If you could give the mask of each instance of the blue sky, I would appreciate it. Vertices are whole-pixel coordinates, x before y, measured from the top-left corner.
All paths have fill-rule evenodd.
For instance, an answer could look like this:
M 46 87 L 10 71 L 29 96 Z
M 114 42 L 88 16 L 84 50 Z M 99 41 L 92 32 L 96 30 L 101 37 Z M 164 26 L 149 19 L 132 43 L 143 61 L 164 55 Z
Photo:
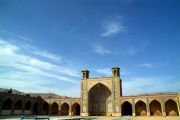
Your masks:
M 175 92 L 180 91 L 180 64 L 179 66 L 180 57 L 180 0 L 152 0 L 150 1 L 140 0 L 56 0 L 0 0 L 0 88 L 11 88 L 26 92 L 52 92 L 61 95 L 74 96 L 80 96 L 80 90 L 81 70 L 86 69 L 90 70 L 90 77 L 111 76 L 111 68 L 117 66 L 121 68 L 121 77 L 123 81 L 123 95 L 128 95 L 145 93 L 164 92 Z

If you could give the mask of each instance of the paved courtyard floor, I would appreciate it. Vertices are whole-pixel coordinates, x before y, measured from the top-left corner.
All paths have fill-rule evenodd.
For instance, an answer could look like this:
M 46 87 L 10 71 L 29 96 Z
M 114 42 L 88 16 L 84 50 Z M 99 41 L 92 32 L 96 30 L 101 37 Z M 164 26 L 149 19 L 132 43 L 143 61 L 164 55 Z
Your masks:
M 118 117 L 114 117 L 98 116 L 83 117 L 77 116 L 72 116 L 74 117 L 66 116 L 52 116 L 51 115 L 50 120 L 180 120 L 180 116 L 175 116 L 169 117 L 171 116 L 165 117 L 153 117 L 155 116 L 149 117 L 132 117 L 128 116 Z M 19 118 L 17 115 L 16 117 L 10 116 L 12 117 L 8 116 L 0 116 L 0 119 L 3 120 L 21 120 L 21 119 L 20 115 Z M 25 120 L 34 120 L 36 119 L 32 119 L 28 118 L 30 119 L 22 119 Z M 43 120 L 48 120 L 46 119 L 40 119 Z M 40 120 L 39 118 L 38 120 Z

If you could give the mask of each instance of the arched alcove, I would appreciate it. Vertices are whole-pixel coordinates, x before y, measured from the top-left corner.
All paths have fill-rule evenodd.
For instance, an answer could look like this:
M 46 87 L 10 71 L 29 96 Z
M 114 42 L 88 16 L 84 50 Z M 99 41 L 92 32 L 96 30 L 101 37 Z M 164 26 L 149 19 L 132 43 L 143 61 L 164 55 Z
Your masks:
M 48 115 L 49 111 L 49 105 L 46 101 L 45 103 L 44 101 L 42 111 L 44 115 Z
M 31 108 L 31 102 L 29 101 L 28 100 L 25 104 L 24 110 L 30 110 Z
M 22 108 L 22 102 L 23 101 L 19 100 L 15 103 L 15 110 L 21 110 Z
M 72 106 L 72 115 L 80 115 L 80 105 L 78 103 L 74 103 Z
M 55 102 L 54 102 L 51 107 L 52 111 L 52 115 L 58 115 L 59 111 L 58 113 L 59 109 L 58 111 L 59 105 Z
M 108 100 L 111 96 L 111 92 L 108 88 L 108 87 L 100 83 L 97 84 L 90 89 L 88 96 L 89 100 L 88 98 L 89 108 L 89 115 L 96 115 L 94 116 L 99 115 L 97 116 L 102 115 L 106 115 L 108 111 L 109 111 L 107 105 L 108 107 L 107 102 Z
M 135 111 L 137 116 L 146 116 L 147 114 L 146 108 L 146 104 L 142 101 L 141 100 L 139 101 L 135 104 Z
M 159 101 L 155 100 L 154 100 L 150 103 L 149 108 L 150 106 L 150 115 L 153 116 L 161 116 L 162 114 L 161 107 L 161 103 Z
M 169 116 L 177 116 L 178 114 L 178 110 L 176 102 L 170 99 L 171 100 L 166 101 L 165 106 L 166 115 Z
M 67 103 L 63 103 L 61 106 L 61 115 L 65 116 L 69 115 L 69 105 Z
M 38 113 L 39 109 L 38 111 L 39 105 L 38 101 L 37 103 L 36 101 L 33 105 L 33 114 L 37 115 L 39 112 Z
M 3 104 L 2 109 L 5 110 L 10 110 L 12 107 L 12 100 L 10 99 L 8 99 L 4 101 Z
M 122 115 L 131 115 L 132 117 L 132 107 L 131 103 L 130 103 L 127 101 L 122 104 L 121 112 L 122 110 Z

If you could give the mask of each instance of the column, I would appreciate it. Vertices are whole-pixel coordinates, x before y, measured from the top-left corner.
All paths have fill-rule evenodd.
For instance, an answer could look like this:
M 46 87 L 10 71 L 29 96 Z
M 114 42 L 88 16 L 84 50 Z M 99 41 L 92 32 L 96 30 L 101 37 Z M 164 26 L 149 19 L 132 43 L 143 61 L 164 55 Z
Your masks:
M 59 105 L 58 111 L 58 115 L 61 115 L 61 100 L 58 105 Z
M 147 116 L 150 116 L 150 111 L 149 104 L 149 100 L 146 96 L 146 106 Z
M 178 100 L 177 102 L 178 111 L 179 117 L 180 115 L 180 105 Z
M 161 104 L 162 116 L 166 116 L 165 107 L 164 102 L 164 98 L 161 102 Z
M 119 108 L 120 116 L 122 116 L 121 107 L 122 107 L 120 103 L 120 110 Z
M 135 111 L 135 106 L 134 97 L 132 100 L 132 116 L 136 116 Z
M 42 101 L 39 102 L 40 106 L 39 104 L 39 109 L 40 113 L 38 114 L 42 115 L 43 114 L 42 111 L 42 105 L 43 107 Z
M 15 101 L 17 100 L 14 100 L 13 102 L 11 108 L 11 113 L 9 114 L 13 115 L 14 114 L 15 104 L 17 102 L 14 102 Z
M 23 113 L 20 115 L 24 115 L 25 104 L 25 100 L 23 100 L 22 105 L 21 112 Z
M 3 108 L 2 109 L 3 103 L 4 102 L 0 101 L 0 114 L 1 116 L 1 112 Z
M 49 104 L 49 115 L 52 115 L 52 101 L 50 99 Z
M 73 115 L 72 114 L 71 103 L 72 101 L 70 97 L 69 102 L 69 116 Z

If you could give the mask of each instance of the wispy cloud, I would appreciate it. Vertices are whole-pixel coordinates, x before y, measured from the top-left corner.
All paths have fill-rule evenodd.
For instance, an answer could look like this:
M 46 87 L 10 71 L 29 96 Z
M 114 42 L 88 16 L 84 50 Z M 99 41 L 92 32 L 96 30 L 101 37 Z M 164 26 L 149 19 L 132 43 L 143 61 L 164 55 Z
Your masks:
M 21 39 L 28 41 L 31 41 L 31 39 L 27 37 L 21 35 L 17 35 L 18 38 Z
M 49 62 L 48 60 L 43 59 L 39 59 L 38 54 L 35 57 L 34 53 L 36 49 L 34 49 L 28 50 L 32 52 L 32 53 L 24 53 L 24 49 L 26 49 L 22 47 L 17 45 L 18 44 L 13 44 L 3 39 L 0 39 L 0 67 L 0 71 L 4 71 L 0 73 L 0 83 L 1 81 L 0 87 L 11 87 L 17 89 L 25 90 L 25 86 L 29 85 L 29 90 L 33 88 L 37 88 L 47 89 L 44 91 L 51 90 L 51 87 L 48 86 L 48 84 L 53 84 L 59 82 L 57 81 L 61 82 L 61 84 L 65 83 L 74 84 L 78 84 L 80 83 L 76 80 L 79 80 L 79 72 L 69 65 L 57 64 L 52 63 L 53 61 Z M 58 56 L 53 56 L 53 54 L 47 52 L 47 53 L 43 54 L 45 55 L 53 60 L 57 60 L 57 58 L 62 58 Z M 43 85 L 47 85 L 44 88 Z
M 111 21 L 105 22 L 102 26 L 103 30 L 103 34 L 102 32 L 101 36 L 106 37 L 112 36 L 118 33 L 126 31 L 126 27 L 123 25 L 121 21 L 115 20 L 117 21 Z
M 105 48 L 101 45 L 100 44 L 96 44 L 95 46 L 94 44 L 94 51 L 100 55 L 110 54 L 111 52 L 111 51 Z
M 42 51 L 38 50 L 33 52 L 36 56 L 37 55 L 50 59 L 57 61 L 62 61 L 62 57 L 59 56 L 48 52 L 44 50 Z
M 0 29 L 0 32 L 2 32 L 12 37 L 16 37 L 15 38 L 27 41 L 31 41 L 31 39 L 22 35 L 16 34 L 4 29 Z
M 150 63 L 144 63 L 137 66 L 139 67 L 143 67 L 148 68 L 152 68 L 154 66 Z

